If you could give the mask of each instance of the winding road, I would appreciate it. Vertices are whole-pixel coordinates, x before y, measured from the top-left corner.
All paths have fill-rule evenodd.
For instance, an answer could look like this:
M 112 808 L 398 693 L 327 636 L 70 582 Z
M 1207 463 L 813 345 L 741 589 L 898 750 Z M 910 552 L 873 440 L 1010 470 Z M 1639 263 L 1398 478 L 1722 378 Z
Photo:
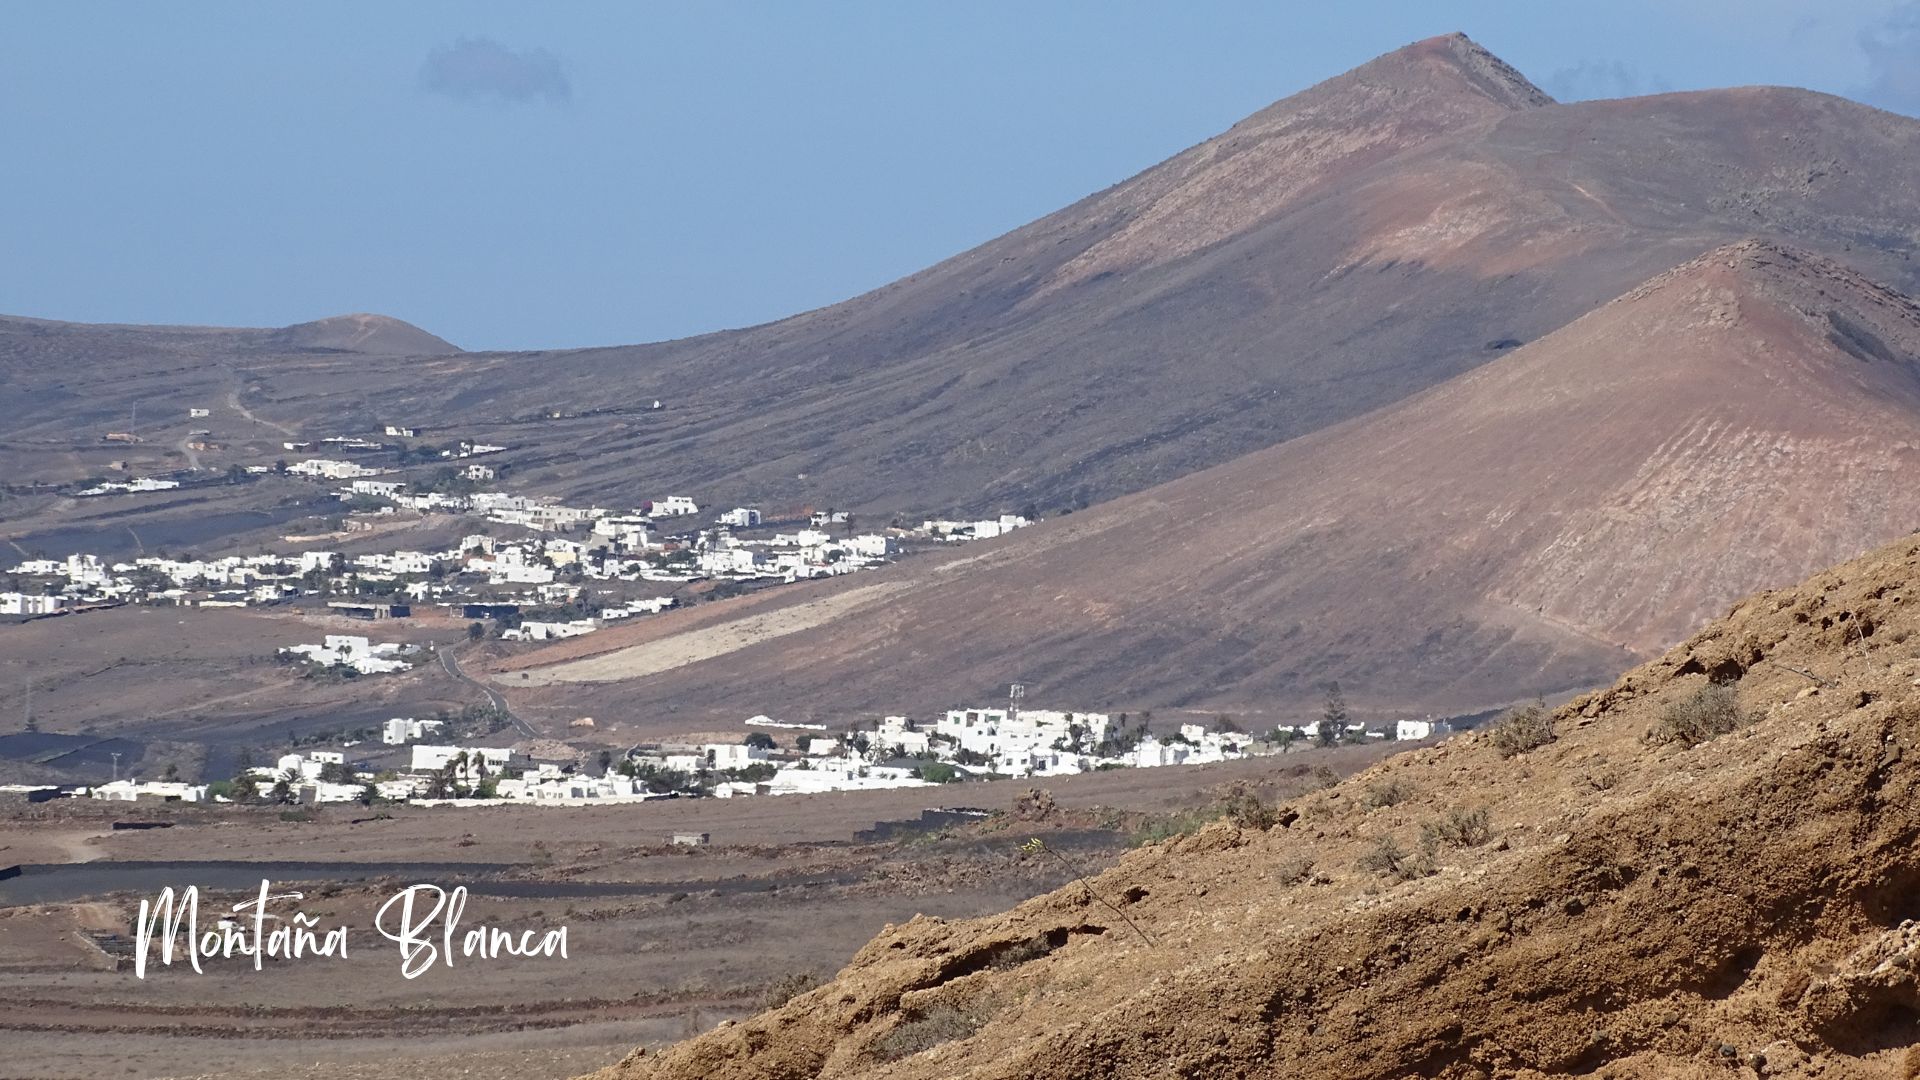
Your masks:
M 256 416 L 250 409 L 240 401 L 240 389 L 233 389 L 228 392 L 227 401 L 229 407 L 251 422 L 273 428 L 291 437 L 297 437 L 299 432 L 283 424 Z
M 528 739 L 538 738 L 537 734 L 529 724 L 512 712 L 506 699 L 494 688 L 469 676 L 460 667 L 450 648 L 438 648 L 437 653 L 443 666 L 451 677 L 476 688 L 485 694 L 492 706 L 505 715 L 519 734 Z

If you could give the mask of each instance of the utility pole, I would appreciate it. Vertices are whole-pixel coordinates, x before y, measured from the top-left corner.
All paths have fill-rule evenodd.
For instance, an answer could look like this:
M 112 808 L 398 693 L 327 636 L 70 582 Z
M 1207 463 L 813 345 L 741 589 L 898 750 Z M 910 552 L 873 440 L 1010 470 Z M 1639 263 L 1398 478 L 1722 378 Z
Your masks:
M 1008 717 L 1010 723 L 1018 718 L 1019 702 L 1024 698 L 1025 688 L 1023 684 L 1014 683 L 1010 683 Z
M 119 778 L 118 772 L 119 762 L 122 755 L 120 752 L 112 752 L 111 754 L 113 765 L 113 780 L 117 782 Z

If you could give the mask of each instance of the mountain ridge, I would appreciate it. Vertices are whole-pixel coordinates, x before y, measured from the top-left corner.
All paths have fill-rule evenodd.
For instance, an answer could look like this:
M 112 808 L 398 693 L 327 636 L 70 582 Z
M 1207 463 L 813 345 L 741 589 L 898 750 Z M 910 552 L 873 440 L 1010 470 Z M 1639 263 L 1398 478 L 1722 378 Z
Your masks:
M 569 499 L 617 501 L 638 486 L 691 490 L 728 503 L 852 508 L 868 514 L 1057 513 L 1146 488 L 1374 410 L 1493 359 L 1513 343 L 1539 338 L 1661 271 L 1735 238 L 1759 234 L 1844 259 L 1909 293 L 1920 288 L 1920 185 L 1907 165 L 1920 151 L 1920 123 L 1804 91 L 1710 91 L 1615 101 L 1552 105 L 1467 38 L 1432 38 L 1272 104 L 1234 128 L 1075 204 L 855 299 L 752 328 L 656 344 L 545 352 L 452 354 L 429 372 L 403 357 L 359 366 L 348 384 L 305 378 L 328 361 L 278 358 L 258 389 L 319 428 L 349 429 L 394 410 L 517 446 L 507 460 L 530 490 Z M 203 372 L 164 356 L 182 396 L 207 397 L 194 377 L 224 386 L 244 359 L 207 355 Z M 82 378 L 49 341 L 0 344 L 36 353 L 68 380 Z M 529 438 L 532 417 L 574 416 Z M 23 431 L 41 414 L 28 412 L 0 437 Z M 1432 116 L 1408 101 L 1443 103 Z
M 1011 680 L 1078 707 L 1228 709 L 1272 716 L 1316 710 L 1320 685 L 1338 679 L 1362 709 L 1469 712 L 1592 684 L 1661 649 L 1740 594 L 1786 581 L 1914 528 L 1920 503 L 1893 480 L 1920 461 L 1920 317 L 1911 303 L 1832 261 L 1774 243 L 1732 243 L 1663 274 L 1547 337 L 1390 407 L 951 557 L 779 596 L 713 604 L 503 661 L 496 670 L 516 702 L 718 721 L 779 705 L 812 720 L 951 707 Z M 791 610 L 780 637 L 727 636 L 777 610 Z

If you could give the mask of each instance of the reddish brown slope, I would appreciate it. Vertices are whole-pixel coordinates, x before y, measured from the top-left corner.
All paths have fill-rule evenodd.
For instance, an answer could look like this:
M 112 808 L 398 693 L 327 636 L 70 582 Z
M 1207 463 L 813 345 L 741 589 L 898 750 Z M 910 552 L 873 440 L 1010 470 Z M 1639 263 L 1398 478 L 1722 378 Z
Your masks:
M 1900 481 L 1920 460 L 1920 315 L 1911 303 L 1828 261 L 1770 245 L 1747 243 L 1719 250 L 1664 275 L 1551 336 L 1393 408 L 958 555 L 740 607 L 752 617 L 715 631 L 713 609 L 633 631 L 653 640 L 591 659 L 533 671 L 526 682 L 601 714 L 659 717 L 669 708 L 722 720 L 770 710 L 827 716 L 946 706 L 1021 680 L 1036 699 L 1083 706 L 1310 707 L 1321 682 L 1339 678 L 1363 706 L 1463 711 L 1592 682 L 1662 647 L 1745 591 L 1791 579 L 1920 525 L 1920 489 Z M 616 631 L 590 640 L 599 651 L 621 644 Z
M 642 1052 L 600 1076 L 622 1080 L 1146 1080 L 1150 1078 L 1441 1078 L 1912 1077 L 1920 1067 L 1920 820 L 1920 592 L 1920 544 L 1908 539 L 1786 591 L 1754 597 L 1665 657 L 1558 711 L 1553 742 L 1507 758 L 1481 733 L 1397 757 L 1320 794 L 1132 854 L 1091 882 L 1092 893 L 1125 911 L 1124 919 L 1076 884 L 992 918 L 954 922 L 922 917 L 880 933 L 832 982 L 768 1012 L 662 1051 Z M 1748 724 L 1698 745 L 1646 740 L 1678 706 L 1699 705 L 1710 678 L 1720 680 Z

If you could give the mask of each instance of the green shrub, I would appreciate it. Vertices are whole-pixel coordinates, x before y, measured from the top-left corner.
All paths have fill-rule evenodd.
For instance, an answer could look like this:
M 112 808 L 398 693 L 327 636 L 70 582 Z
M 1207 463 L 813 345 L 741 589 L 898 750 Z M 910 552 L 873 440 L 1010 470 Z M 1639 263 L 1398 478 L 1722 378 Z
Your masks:
M 1541 700 L 1528 705 L 1515 708 L 1504 714 L 1488 728 L 1488 739 L 1502 757 L 1510 757 L 1536 749 L 1554 741 L 1557 736 L 1554 730 L 1552 714 Z

